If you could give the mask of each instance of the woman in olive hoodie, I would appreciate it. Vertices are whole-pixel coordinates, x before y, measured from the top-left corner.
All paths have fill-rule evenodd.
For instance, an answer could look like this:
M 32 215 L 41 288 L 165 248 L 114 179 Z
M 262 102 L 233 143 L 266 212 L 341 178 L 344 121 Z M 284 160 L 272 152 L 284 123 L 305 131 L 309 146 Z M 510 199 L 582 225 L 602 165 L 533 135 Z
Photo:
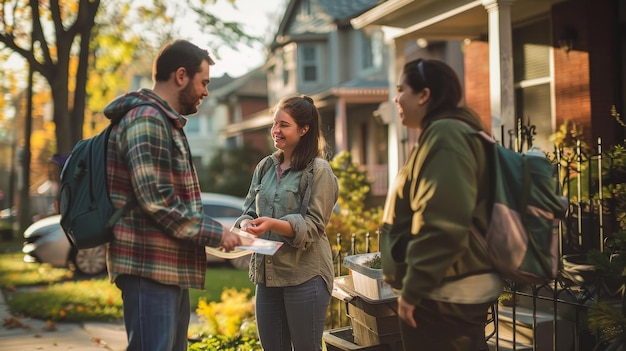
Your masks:
M 485 254 L 471 235 L 472 228 L 483 233 L 488 225 L 491 192 L 488 160 L 484 142 L 475 132 L 483 129 L 480 120 L 471 110 L 461 106 L 462 90 L 458 77 L 448 65 L 440 61 L 419 59 L 406 63 L 400 76 L 395 101 L 404 127 L 421 129 L 419 143 L 400 170 L 386 199 L 381 240 L 381 253 L 385 280 L 398 292 L 398 313 L 401 320 L 401 334 L 405 350 L 486 350 L 484 327 L 488 309 L 502 291 L 502 283 Z

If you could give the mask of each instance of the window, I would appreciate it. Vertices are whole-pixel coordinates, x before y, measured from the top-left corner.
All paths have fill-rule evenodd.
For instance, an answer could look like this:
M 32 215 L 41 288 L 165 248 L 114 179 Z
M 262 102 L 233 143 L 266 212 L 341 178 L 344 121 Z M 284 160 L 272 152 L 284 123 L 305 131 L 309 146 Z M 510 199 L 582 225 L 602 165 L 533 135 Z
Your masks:
M 312 9 L 310 0 L 302 0 L 301 3 L 300 12 L 300 16 L 305 17 L 305 18 L 311 16 L 312 14 Z
M 366 35 L 363 32 L 362 39 L 362 68 L 365 69 L 372 67 L 373 67 L 373 60 L 372 43 L 371 38 Z
M 301 49 L 301 58 L 300 64 L 302 71 L 301 70 L 302 81 L 305 83 L 314 83 L 318 81 L 319 77 L 319 69 L 318 64 L 319 60 L 318 55 L 319 55 L 318 51 L 317 46 L 313 45 L 303 45 Z
M 362 69 L 374 68 L 378 68 L 382 67 L 383 59 L 383 41 L 382 32 L 378 31 L 373 31 L 370 33 L 361 32 L 362 54 L 361 65 Z
M 282 56 L 282 68 L 281 73 L 283 82 L 283 87 L 289 87 L 293 82 L 294 84 L 293 77 L 298 77 L 295 70 L 296 64 L 296 48 L 297 48 L 295 43 L 291 43 L 286 45 L 283 49 Z
M 551 90 L 552 81 L 551 74 L 550 57 L 551 53 L 550 49 L 549 36 L 545 34 L 550 32 L 549 20 L 545 19 L 513 30 L 513 43 L 515 92 L 516 118 L 521 118 L 523 125 L 527 126 L 530 124 L 535 126 L 536 135 L 534 135 L 533 146 L 550 147 L 549 137 L 553 132 L 553 124 Z M 504 127 L 508 130 L 514 129 L 513 125 Z

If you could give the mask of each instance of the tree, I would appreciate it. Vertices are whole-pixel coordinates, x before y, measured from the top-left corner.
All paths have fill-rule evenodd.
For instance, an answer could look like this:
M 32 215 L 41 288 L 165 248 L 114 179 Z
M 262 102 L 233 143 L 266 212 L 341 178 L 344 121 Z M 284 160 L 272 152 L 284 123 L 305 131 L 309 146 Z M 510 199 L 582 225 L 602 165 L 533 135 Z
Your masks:
M 73 144 L 82 138 L 82 127 L 84 119 L 85 100 L 86 90 L 85 91 L 89 54 L 89 45 L 97 11 L 101 0 L 58 1 L 54 0 L 47 2 L 35 0 L 3 0 L 0 16 L 3 26 L 0 32 L 0 42 L 24 58 L 33 70 L 43 76 L 50 86 L 53 102 L 53 119 L 56 129 L 57 148 L 59 152 L 69 152 Z M 70 97 L 70 59 L 73 53 L 77 56 L 77 61 L 75 78 L 71 85 L 74 86 L 74 95 Z
M 21 195 L 21 223 L 25 223 L 28 206 L 28 186 L 30 182 L 30 134 L 32 103 L 31 85 L 35 73 L 42 76 L 49 85 L 52 98 L 52 119 L 55 127 L 56 153 L 68 154 L 76 142 L 82 139 L 88 97 L 87 90 L 88 73 L 98 67 L 97 61 L 105 57 L 113 58 L 117 50 L 97 50 L 101 48 L 123 48 L 122 52 L 130 55 L 121 55 L 104 65 L 111 70 L 100 75 L 106 93 L 112 93 L 107 88 L 113 75 L 121 73 L 117 69 L 131 63 L 139 53 L 140 44 L 145 44 L 149 47 L 157 47 L 172 37 L 171 21 L 167 15 L 167 3 L 177 5 L 176 0 L 154 0 L 151 5 L 133 8 L 131 0 L 126 2 L 110 0 L 110 6 L 100 7 L 102 0 L 1 0 L 0 5 L 0 43 L 4 45 L 0 50 L 7 49 L 20 56 L 27 62 L 29 73 L 25 125 L 25 142 L 23 150 L 23 178 L 26 185 Z M 203 6 L 218 0 L 186 0 L 190 4 L 198 2 Z M 116 37 L 102 28 L 116 28 L 120 31 Z M 102 41 L 94 43 L 94 36 L 102 32 Z M 144 32 L 155 36 L 144 40 L 139 38 Z M 92 116 L 102 109 L 96 104 L 95 109 L 91 109 Z M 149 23 L 149 29 L 141 30 L 141 23 Z M 96 26 L 96 14 L 104 25 Z M 135 10 L 135 16 L 126 16 L 131 10 Z M 218 37 L 222 36 L 222 31 L 216 31 Z M 134 40 L 127 40 L 129 32 Z M 220 24 L 219 20 L 214 23 L 216 27 Z M 91 92 L 99 90 L 97 85 Z M 97 93 L 93 95 L 95 102 Z
M 82 138 L 87 98 L 87 82 L 88 72 L 99 66 L 93 62 L 100 58 L 98 49 L 110 45 L 117 46 L 131 44 L 138 45 L 142 43 L 156 48 L 173 36 L 174 28 L 170 19 L 179 17 L 180 11 L 184 11 L 176 1 L 156 0 L 149 6 L 131 7 L 132 2 L 112 1 L 101 9 L 101 0 L 1 0 L 0 19 L 3 25 L 0 29 L 0 43 L 25 59 L 28 64 L 48 82 L 52 93 L 53 107 L 53 121 L 56 127 L 57 153 L 68 153 L 76 142 Z M 215 36 L 231 47 L 238 39 L 253 40 L 252 36 L 245 35 L 237 23 L 223 22 L 204 9 L 218 0 L 186 0 L 186 4 L 200 15 L 208 18 L 206 25 L 216 28 Z M 119 35 L 115 37 L 108 35 L 108 41 L 93 43 L 96 23 L 96 14 L 101 20 L 97 27 L 105 26 L 110 22 L 109 28 L 117 28 Z M 126 56 L 120 56 L 120 63 L 131 64 L 137 53 Z M 148 37 L 128 39 L 126 32 Z M 170 7 L 175 9 L 173 16 L 166 15 Z M 141 23 L 149 23 L 151 28 L 141 28 Z M 136 22 L 124 20 L 127 16 Z M 134 16 L 128 16 L 130 11 L 134 11 Z M 160 19 L 156 26 L 154 19 Z

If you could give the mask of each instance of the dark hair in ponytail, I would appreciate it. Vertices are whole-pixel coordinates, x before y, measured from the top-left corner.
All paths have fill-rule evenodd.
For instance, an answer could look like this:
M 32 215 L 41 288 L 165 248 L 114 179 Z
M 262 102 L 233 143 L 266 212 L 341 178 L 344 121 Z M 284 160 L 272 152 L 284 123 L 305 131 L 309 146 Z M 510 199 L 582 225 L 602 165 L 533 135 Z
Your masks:
M 299 127 L 309 126 L 307 133 L 302 136 L 292 155 L 291 166 L 296 170 L 303 170 L 311 160 L 317 157 L 325 158 L 327 145 L 324 137 L 321 131 L 321 120 L 319 112 L 314 103 L 313 99 L 305 95 L 300 95 L 283 98 L 277 103 L 274 110 L 282 110 L 291 116 Z M 278 154 L 282 157 L 282 153 Z

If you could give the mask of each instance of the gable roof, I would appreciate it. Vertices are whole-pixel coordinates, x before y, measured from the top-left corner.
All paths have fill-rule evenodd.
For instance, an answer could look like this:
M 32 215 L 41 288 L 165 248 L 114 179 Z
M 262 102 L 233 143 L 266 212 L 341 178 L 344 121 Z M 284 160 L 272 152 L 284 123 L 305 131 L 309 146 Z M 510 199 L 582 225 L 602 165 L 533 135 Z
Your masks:
M 317 0 L 321 6 L 325 9 L 326 13 L 338 22 L 347 21 L 365 12 L 383 1 L 377 0 Z
M 232 79 L 225 84 L 220 86 L 215 89 L 211 90 L 211 96 L 219 100 L 224 100 L 233 95 L 253 97 L 267 97 L 267 77 L 265 71 L 263 71 L 261 67 L 258 67 L 237 78 Z
M 377 5 L 387 0 L 307 0 L 317 2 L 323 9 L 326 15 L 335 23 L 340 26 L 351 26 L 350 20 L 364 13 Z M 274 48 L 281 45 L 278 44 L 279 38 L 283 38 L 287 33 L 291 24 L 298 12 L 302 0 L 290 0 L 286 7 L 280 23 L 270 46 Z M 279 40 L 283 43 L 285 41 Z

